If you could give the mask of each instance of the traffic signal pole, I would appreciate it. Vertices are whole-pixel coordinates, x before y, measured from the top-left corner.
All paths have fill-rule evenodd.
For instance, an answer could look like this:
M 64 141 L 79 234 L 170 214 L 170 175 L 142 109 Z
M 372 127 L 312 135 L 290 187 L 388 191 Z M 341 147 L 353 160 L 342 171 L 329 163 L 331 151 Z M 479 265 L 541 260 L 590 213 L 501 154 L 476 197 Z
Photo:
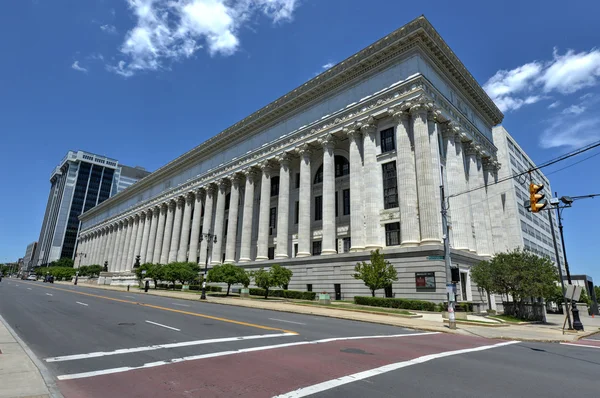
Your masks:
M 565 310 L 567 315 L 569 330 L 572 330 L 573 328 L 569 311 L 568 304 L 568 300 L 565 296 L 566 292 L 560 259 L 556 238 L 554 224 L 552 217 L 551 211 L 548 211 L 548 218 L 550 223 L 556 260 L 558 268 L 561 286 L 563 298 L 565 305 Z M 563 245 L 563 251 L 564 249 L 564 243 Z
M 446 286 L 448 302 L 449 329 L 456 329 L 455 307 L 456 285 L 452 280 L 452 271 L 451 273 L 452 266 L 449 242 L 449 229 L 447 221 L 447 207 L 445 201 L 445 196 L 444 187 L 442 184 L 440 187 L 441 206 L 442 224 L 443 232 L 444 254 L 446 273 Z

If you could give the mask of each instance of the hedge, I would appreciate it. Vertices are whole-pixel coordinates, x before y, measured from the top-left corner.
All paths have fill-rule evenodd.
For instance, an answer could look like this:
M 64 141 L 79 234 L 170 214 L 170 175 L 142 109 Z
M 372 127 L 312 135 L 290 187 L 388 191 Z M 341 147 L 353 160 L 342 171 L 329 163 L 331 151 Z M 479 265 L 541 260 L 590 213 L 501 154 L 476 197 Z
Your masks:
M 397 298 L 383 298 L 377 297 L 355 296 L 354 301 L 355 304 L 371 306 L 404 309 L 412 310 L 435 311 L 436 307 L 435 303 L 426 301 Z
M 175 288 L 173 289 L 173 285 L 172 284 L 164 283 L 158 283 L 158 288 L 162 288 L 171 290 L 181 290 L 183 285 L 179 284 L 175 284 Z M 218 286 L 208 286 L 207 284 L 206 291 L 215 292 L 222 292 L 222 287 Z M 189 285 L 189 290 L 195 290 L 199 291 L 203 288 L 202 287 L 201 285 Z
M 474 306 L 472 302 L 456 302 L 455 305 L 455 311 L 458 312 L 473 312 L 474 310 Z M 441 304 L 444 308 L 443 311 L 447 311 L 448 305 L 447 301 Z
M 316 296 L 316 292 L 309 292 L 289 290 L 269 290 L 269 297 L 281 297 L 293 299 L 314 300 Z M 251 295 L 260 296 L 264 297 L 265 293 L 265 289 L 255 288 L 249 288 L 249 294 Z

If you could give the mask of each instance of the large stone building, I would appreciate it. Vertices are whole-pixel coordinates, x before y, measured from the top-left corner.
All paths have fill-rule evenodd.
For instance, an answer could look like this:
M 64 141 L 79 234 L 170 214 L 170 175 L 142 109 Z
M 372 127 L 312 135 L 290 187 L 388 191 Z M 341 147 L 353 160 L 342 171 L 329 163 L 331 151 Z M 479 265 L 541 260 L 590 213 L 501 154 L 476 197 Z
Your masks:
M 34 266 L 43 266 L 64 257 L 74 258 L 76 243 L 80 225 L 78 217 L 98 204 L 115 195 L 131 184 L 132 179 L 139 180 L 150 173 L 140 168 L 134 168 L 123 166 L 116 160 L 84 151 L 69 151 L 52 173 L 50 179 L 51 187 L 44 218 L 38 242 L 33 259 Z M 120 178 L 126 179 L 121 183 Z
M 37 242 L 32 242 L 27 246 L 25 255 L 23 258 L 24 264 L 22 270 L 24 272 L 30 271 L 33 268 L 34 264 L 34 257 L 35 251 L 37 247 Z
M 174 261 L 229 262 L 252 268 L 278 263 L 294 270 L 290 289 L 336 292 L 338 299 L 368 292 L 366 286 L 351 277 L 356 262 L 368 260 L 370 250 L 381 249 L 398 271 L 399 279 L 388 292 L 399 296 L 441 301 L 445 298 L 446 275 L 443 258 L 440 184 L 444 184 L 450 205 L 452 260 L 461 270 L 460 299 L 479 300 L 478 289 L 470 283 L 469 266 L 494 253 L 494 240 L 502 237 L 502 220 L 490 218 L 489 206 L 501 206 L 500 199 L 488 185 L 496 180 L 499 167 L 491 129 L 503 120 L 501 112 L 426 19 L 421 16 L 177 158 L 116 197 L 107 200 L 81 216 L 80 246 L 89 255 L 84 262 L 102 264 L 107 261 L 110 272 L 102 280 L 120 284 L 139 254 L 142 262 L 165 263 Z M 205 233 L 217 235 L 214 244 L 200 237 Z

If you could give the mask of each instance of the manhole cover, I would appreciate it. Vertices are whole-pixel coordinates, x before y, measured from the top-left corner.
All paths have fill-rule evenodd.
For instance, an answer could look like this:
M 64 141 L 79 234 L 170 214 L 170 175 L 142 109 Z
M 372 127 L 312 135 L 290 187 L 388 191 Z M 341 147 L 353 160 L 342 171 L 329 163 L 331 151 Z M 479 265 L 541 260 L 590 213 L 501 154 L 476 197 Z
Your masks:
M 340 350 L 341 352 L 354 354 L 369 355 L 374 355 L 373 353 L 369 353 L 361 349 L 353 348 L 348 348 Z
M 119 326 L 133 326 L 136 324 L 134 323 L 122 322 L 124 323 L 118 323 Z

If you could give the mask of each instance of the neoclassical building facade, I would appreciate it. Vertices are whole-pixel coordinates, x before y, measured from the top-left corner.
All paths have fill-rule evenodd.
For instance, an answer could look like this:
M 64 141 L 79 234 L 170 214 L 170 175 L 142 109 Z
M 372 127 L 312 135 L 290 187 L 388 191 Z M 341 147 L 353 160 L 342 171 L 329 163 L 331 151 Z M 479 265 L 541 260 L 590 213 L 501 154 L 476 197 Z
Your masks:
M 143 262 L 162 263 L 185 261 L 214 264 L 233 263 L 250 268 L 279 263 L 295 271 L 290 288 L 335 292 L 339 298 L 367 292 L 364 286 L 350 276 L 357 261 L 367 260 L 371 250 L 381 249 L 399 271 L 399 281 L 392 286 L 393 292 L 408 297 L 442 300 L 445 294 L 445 272 L 443 259 L 440 185 L 444 185 L 449 204 L 450 237 L 454 260 L 464 272 L 460 296 L 471 301 L 478 294 L 468 275 L 469 266 L 494 253 L 494 242 L 503 239 L 502 221 L 490 216 L 492 206 L 502 206 L 493 186 L 499 167 L 490 129 L 504 117 L 424 17 L 420 17 L 318 76 L 173 161 L 121 193 L 82 215 L 78 251 L 86 254 L 84 264 L 109 264 L 104 280 L 116 283 L 131 271 L 137 255 Z M 206 233 L 216 236 L 215 240 L 200 239 Z

